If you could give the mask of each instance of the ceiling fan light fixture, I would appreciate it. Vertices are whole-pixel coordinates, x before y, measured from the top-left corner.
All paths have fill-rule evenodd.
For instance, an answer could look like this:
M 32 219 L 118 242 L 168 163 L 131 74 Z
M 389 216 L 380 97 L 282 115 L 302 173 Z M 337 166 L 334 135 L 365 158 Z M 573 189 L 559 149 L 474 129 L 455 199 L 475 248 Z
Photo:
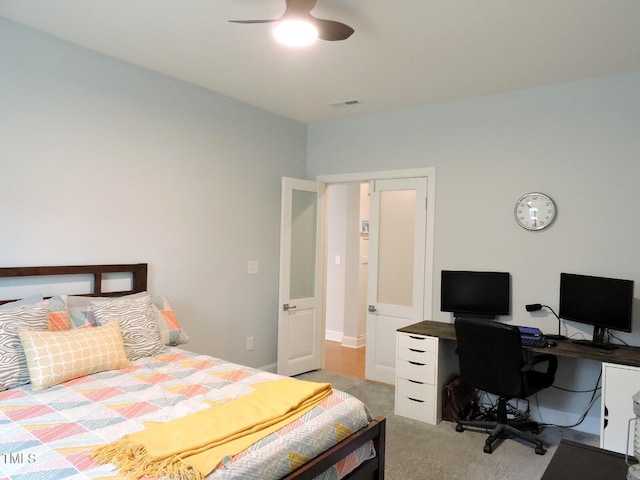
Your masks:
M 274 35 L 278 42 L 288 46 L 300 47 L 309 45 L 315 42 L 318 38 L 318 31 L 316 27 L 308 21 L 300 20 L 285 20 L 277 23 L 274 28 Z

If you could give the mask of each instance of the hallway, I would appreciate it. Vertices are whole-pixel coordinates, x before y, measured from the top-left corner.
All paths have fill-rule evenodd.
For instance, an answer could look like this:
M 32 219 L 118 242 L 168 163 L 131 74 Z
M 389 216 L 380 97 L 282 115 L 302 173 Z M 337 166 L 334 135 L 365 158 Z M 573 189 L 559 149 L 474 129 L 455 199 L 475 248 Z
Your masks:
M 364 379 L 365 371 L 365 347 L 357 348 L 344 347 L 338 342 L 326 340 L 324 343 L 324 361 L 323 370 L 339 373 L 357 378 Z

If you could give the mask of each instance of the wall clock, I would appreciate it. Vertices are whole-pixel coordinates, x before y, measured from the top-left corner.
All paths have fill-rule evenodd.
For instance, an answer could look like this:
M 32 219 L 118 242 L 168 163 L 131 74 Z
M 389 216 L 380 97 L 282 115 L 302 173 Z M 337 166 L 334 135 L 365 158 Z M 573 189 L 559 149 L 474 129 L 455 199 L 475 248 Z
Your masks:
M 534 231 L 541 230 L 549 226 L 553 221 L 556 215 L 556 206 L 552 199 L 543 193 L 535 192 L 524 194 L 517 202 L 514 210 L 515 218 L 520 226 L 528 230 Z

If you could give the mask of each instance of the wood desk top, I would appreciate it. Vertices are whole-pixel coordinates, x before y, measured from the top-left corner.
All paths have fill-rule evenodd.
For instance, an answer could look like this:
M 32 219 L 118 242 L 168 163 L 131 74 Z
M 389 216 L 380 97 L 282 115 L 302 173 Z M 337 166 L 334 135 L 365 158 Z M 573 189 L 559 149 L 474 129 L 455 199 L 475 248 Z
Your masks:
M 568 339 L 566 340 L 556 340 L 557 345 L 553 347 L 537 347 L 523 346 L 523 349 L 533 351 L 540 353 L 548 353 L 562 357 L 569 357 L 581 359 L 587 359 L 618 364 L 634 366 L 640 366 L 640 347 L 621 346 L 617 349 L 613 350 L 604 350 L 589 346 L 575 343 Z M 399 329 L 396 331 L 405 333 L 437 337 L 452 340 L 456 339 L 454 324 L 434 321 L 423 321 Z

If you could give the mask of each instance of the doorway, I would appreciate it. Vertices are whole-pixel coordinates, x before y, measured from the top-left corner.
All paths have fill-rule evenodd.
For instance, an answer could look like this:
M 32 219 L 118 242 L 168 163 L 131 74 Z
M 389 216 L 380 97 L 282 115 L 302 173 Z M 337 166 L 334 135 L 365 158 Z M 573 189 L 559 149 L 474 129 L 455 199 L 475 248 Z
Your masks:
M 431 255 L 427 255 L 428 237 L 427 218 L 434 218 L 428 215 L 428 177 L 382 179 L 370 181 L 327 185 L 326 194 L 327 221 L 325 227 L 326 243 L 325 264 L 325 339 L 339 343 L 339 347 L 365 349 L 365 379 L 393 384 L 395 379 L 396 347 L 396 329 L 425 319 L 431 304 L 431 294 L 426 288 L 431 275 Z M 324 350 L 325 368 L 338 362 L 330 356 L 343 354 L 334 344 Z
M 369 182 L 354 182 L 328 185 L 326 192 L 326 216 L 325 313 L 324 369 L 364 379 L 365 369 L 367 285 L 369 218 Z
M 322 369 L 327 371 L 361 379 L 365 379 L 365 361 L 366 347 L 355 348 L 347 347 L 336 341 L 324 340 L 324 359 Z
M 341 342 L 354 349 L 366 344 L 365 375 L 366 379 L 389 383 L 394 383 L 396 330 L 400 327 L 431 318 L 432 304 L 432 284 L 435 199 L 435 168 L 419 168 L 415 169 L 318 176 L 315 181 L 283 178 L 278 329 L 278 372 L 289 376 L 322 367 L 327 317 L 324 312 L 327 289 L 335 286 L 326 279 L 327 265 L 341 265 L 348 257 L 341 293 L 349 301 L 343 304 L 343 317 L 353 321 L 349 332 L 342 327 Z M 345 221 L 351 225 L 346 234 L 358 241 L 346 241 L 346 245 L 370 244 L 370 254 L 362 255 L 366 269 L 366 298 L 360 295 L 360 252 L 334 256 L 326 248 L 327 217 L 324 213 L 326 192 L 331 185 L 369 183 L 371 221 L 368 233 L 366 218 L 346 208 L 350 215 Z M 405 203 L 403 191 L 411 191 L 411 210 L 415 213 L 412 233 L 399 233 L 395 220 L 407 217 L 403 208 L 389 210 L 388 206 Z M 308 267 L 301 270 L 313 276 L 315 285 L 306 295 L 297 295 L 292 290 L 292 275 L 299 273 L 295 265 Z M 403 245 L 407 237 L 414 237 L 412 259 L 403 254 L 401 263 L 386 252 L 405 253 L 407 248 L 398 247 L 398 238 Z M 364 310 L 367 322 L 355 320 Z M 410 296 L 404 297 L 408 283 L 412 283 Z M 405 265 L 399 278 L 396 265 Z M 385 295 L 389 285 L 394 295 Z M 293 249 L 300 241 L 305 248 Z M 402 296 L 395 295 L 402 284 Z M 306 220 L 316 218 L 316 223 Z M 406 226 L 412 222 L 400 222 Z

